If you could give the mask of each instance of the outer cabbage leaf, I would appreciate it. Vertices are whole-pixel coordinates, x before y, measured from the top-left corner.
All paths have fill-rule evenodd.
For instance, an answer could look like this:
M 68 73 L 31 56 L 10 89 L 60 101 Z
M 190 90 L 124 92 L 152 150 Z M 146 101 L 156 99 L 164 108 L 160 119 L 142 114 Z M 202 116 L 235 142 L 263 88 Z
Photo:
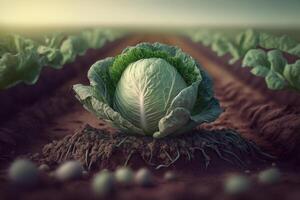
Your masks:
M 286 85 L 286 84 L 285 80 L 283 76 L 277 72 L 272 70 L 271 69 L 265 79 L 268 87 L 269 88 L 273 90 L 279 90 L 283 89 Z
M 284 35 L 280 37 L 279 42 L 279 49 L 282 51 L 288 52 L 291 49 L 295 47 L 298 43 L 297 41 L 286 35 Z
M 283 56 L 280 50 L 272 50 L 268 52 L 268 60 L 270 63 L 271 69 L 281 74 L 282 74 L 285 66 L 287 62 L 285 58 Z
M 184 125 L 188 123 L 188 122 L 191 117 L 191 112 L 196 102 L 197 98 L 198 88 L 200 81 L 197 81 L 193 83 L 193 84 L 186 88 L 181 91 L 180 92 L 172 101 L 167 111 L 166 116 L 159 120 L 159 132 L 154 133 L 154 137 L 158 138 L 166 136 L 171 133 L 175 132 L 176 130 L 180 128 Z
M 212 47 L 211 47 L 213 51 L 217 53 L 218 56 L 222 56 L 226 54 L 229 50 L 228 49 L 228 42 L 230 41 L 226 40 L 226 38 L 221 37 L 219 38 L 215 41 L 212 43 Z
M 218 118 L 218 117 L 223 111 L 221 108 L 218 100 L 214 98 L 213 88 L 213 84 L 212 80 L 204 70 L 201 70 L 202 77 L 202 81 L 199 83 L 198 90 L 198 96 L 195 105 L 192 110 L 191 115 L 191 119 L 187 125 L 176 132 L 176 134 L 181 134 L 185 132 L 187 130 L 200 124 L 212 122 Z
M 242 57 L 251 49 L 253 49 L 257 47 L 259 43 L 259 34 L 255 31 L 251 29 L 249 29 L 243 32 L 238 35 L 237 35 L 236 39 L 236 43 L 239 48 L 239 52 L 241 58 Z
M 109 68 L 112 64 L 114 62 L 114 58 L 110 57 L 107 58 L 99 61 L 98 61 L 92 65 L 88 72 L 88 78 L 90 82 L 90 84 L 93 88 L 95 96 L 100 100 L 106 103 L 111 106 L 113 106 L 112 99 L 113 99 L 114 91 L 114 87 L 111 79 L 109 73 Z
M 52 67 L 58 69 L 62 68 L 63 65 L 61 64 L 63 59 L 63 57 L 61 53 L 60 48 L 64 39 L 64 35 L 60 34 L 53 34 L 55 35 L 45 37 L 44 42 L 44 44 L 40 45 L 37 50 L 37 51 L 40 56 L 44 57 L 43 61 L 43 65 L 47 65 Z
M 298 90 L 300 90 L 300 60 L 298 60 L 293 64 L 287 64 L 284 69 L 284 73 L 283 71 L 284 76 L 292 87 Z
M 184 108 L 180 107 L 177 107 L 161 119 L 158 126 L 159 127 L 159 131 L 155 132 L 153 135 L 154 138 L 161 138 L 176 132 L 177 131 L 181 128 L 187 125 L 191 117 L 190 115 L 190 111 Z
M 296 46 L 289 50 L 288 49 L 288 53 L 293 54 L 291 55 L 295 55 L 299 57 L 300 57 L 300 44 L 297 44 Z
M 79 101 L 83 104 L 85 109 L 86 109 L 95 115 L 99 118 L 104 120 L 110 124 L 111 125 L 119 129 L 131 134 L 142 134 L 142 130 L 136 127 L 127 120 L 122 117 L 119 113 L 115 111 L 107 104 L 98 99 L 95 98 L 94 92 L 92 87 L 90 86 L 84 86 L 80 84 L 78 84 L 73 86 L 73 90 L 76 92 L 76 96 Z
M 153 134 L 154 138 L 159 138 L 164 137 L 171 134 L 176 135 L 182 134 L 191 129 L 202 123 L 208 123 L 214 121 L 222 112 L 218 101 L 214 98 L 212 96 L 211 90 L 203 93 L 207 96 L 197 97 L 197 91 L 205 91 L 204 88 L 210 87 L 213 85 L 207 85 L 210 81 L 208 77 L 204 77 L 203 81 L 196 81 L 190 86 L 181 91 L 174 99 L 169 109 L 166 116 L 162 118 L 159 122 L 159 131 Z M 201 94 L 198 93 L 198 96 L 201 96 Z
M 259 46 L 260 46 L 267 49 L 278 49 L 280 48 L 279 41 L 278 43 L 279 38 L 273 35 L 272 35 L 265 33 L 260 33 L 259 38 Z
M 229 64 L 233 64 L 240 59 L 241 56 L 239 50 L 238 46 L 232 42 L 228 42 L 228 50 L 232 57 L 229 61 Z
M 178 93 L 172 101 L 167 111 L 167 113 L 169 113 L 174 109 L 177 107 L 181 107 L 187 109 L 187 110 L 191 110 L 193 109 L 197 99 L 198 89 L 199 85 L 201 81 L 197 81 L 193 83 L 191 83 L 193 84 L 183 89 Z
M 179 128 L 176 126 L 175 126 L 177 130 L 170 135 L 175 136 L 183 134 L 187 132 L 200 124 L 205 123 L 207 123 L 215 121 L 216 119 L 223 111 L 220 107 L 218 100 L 217 100 L 214 98 L 212 98 L 205 106 L 201 107 L 201 111 L 199 108 L 199 113 L 195 115 L 189 116 L 189 119 L 187 123 Z M 180 115 L 179 120 L 181 120 L 180 116 L 181 117 L 182 117 L 183 122 L 185 118 Z M 159 139 L 161 135 L 153 135 L 155 136 Z M 194 111 L 196 110 L 194 109 L 193 109 Z M 154 133 L 157 134 L 159 133 Z
M 23 81 L 27 84 L 34 84 L 37 80 L 41 71 L 42 67 L 39 62 L 39 60 L 34 52 L 28 52 L 26 53 L 21 53 L 17 55 L 12 55 L 8 53 L 5 54 L 1 57 L 0 62 L 0 89 L 3 89 L 8 88 L 18 83 Z
M 43 65 L 48 65 L 56 69 L 60 69 L 64 66 L 61 64 L 63 57 L 61 53 L 58 49 L 55 49 L 44 46 L 40 46 L 38 49 L 38 53 L 46 58 L 42 61 Z
M 64 40 L 60 48 L 63 58 L 62 63 L 63 64 L 74 61 L 77 55 L 83 55 L 87 49 L 88 48 L 88 44 L 86 42 L 82 37 L 78 36 L 70 36 L 65 40 Z
M 242 66 L 245 67 L 262 67 L 269 68 L 270 66 L 269 62 L 268 61 L 267 55 L 264 50 L 258 49 L 252 49 L 248 51 L 244 58 L 242 62 Z
M 2 55 L 0 59 L 0 89 L 4 89 L 9 87 L 15 84 L 19 81 L 18 79 L 18 75 L 16 71 L 17 71 L 16 66 L 18 66 L 18 60 L 17 56 L 11 55 L 10 53 L 6 53 Z
M 24 82 L 27 84 L 34 84 L 37 80 L 42 67 L 41 64 L 40 59 L 36 52 L 36 43 L 31 40 L 23 38 L 17 35 L 11 35 L 6 38 L 6 48 L 5 48 L 7 52 L 2 55 L 0 59 L 0 89 L 8 88 L 20 82 Z
M 266 77 L 267 76 L 269 71 L 270 71 L 270 69 L 266 67 L 258 65 L 258 66 L 252 68 L 250 72 L 255 75 L 258 76 L 262 77 Z

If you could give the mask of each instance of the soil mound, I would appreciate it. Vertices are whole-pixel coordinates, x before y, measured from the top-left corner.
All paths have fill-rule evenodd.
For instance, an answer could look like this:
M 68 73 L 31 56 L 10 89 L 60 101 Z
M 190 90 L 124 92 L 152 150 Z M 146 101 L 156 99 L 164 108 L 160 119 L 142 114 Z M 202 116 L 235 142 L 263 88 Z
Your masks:
M 113 169 L 121 165 L 128 165 L 134 168 L 147 165 L 156 169 L 165 168 L 172 166 L 178 167 L 182 166 L 186 167 L 187 162 L 197 162 L 198 167 L 208 168 L 211 162 L 215 164 L 220 162 L 243 168 L 251 166 L 251 163 L 258 163 L 269 159 L 272 157 L 262 152 L 253 142 L 244 139 L 237 133 L 231 130 L 195 130 L 185 135 L 178 137 L 171 137 L 157 140 L 150 137 L 140 137 L 129 135 L 122 133 L 110 134 L 103 129 L 97 129 L 87 125 L 83 129 L 72 135 L 68 135 L 59 141 L 55 141 L 44 146 L 41 155 L 34 159 L 41 163 L 46 163 L 53 166 L 65 161 L 74 159 L 78 160 L 88 169 L 100 169 L 104 168 Z

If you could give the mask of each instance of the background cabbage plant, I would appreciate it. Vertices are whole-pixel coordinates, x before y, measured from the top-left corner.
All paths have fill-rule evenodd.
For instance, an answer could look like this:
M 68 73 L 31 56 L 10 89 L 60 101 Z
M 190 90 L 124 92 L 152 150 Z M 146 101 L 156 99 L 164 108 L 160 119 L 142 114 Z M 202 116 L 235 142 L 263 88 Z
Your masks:
M 76 96 L 87 110 L 124 132 L 130 134 L 143 135 L 147 135 L 159 138 L 169 135 L 176 135 L 185 133 L 202 123 L 214 121 L 222 111 L 217 100 L 213 96 L 212 81 L 195 60 L 178 48 L 158 43 L 142 43 L 135 46 L 126 48 L 121 54 L 115 57 L 110 57 L 99 61 L 92 65 L 88 72 L 88 76 L 90 83 L 89 87 L 79 84 L 73 86 Z
M 300 91 L 300 59 L 293 63 L 289 63 L 284 57 L 281 51 L 277 49 L 266 52 L 261 49 L 252 49 L 248 51 L 243 60 L 243 67 L 247 67 L 251 68 L 251 73 L 257 76 L 263 77 L 268 87 L 273 90 L 280 90 L 285 88 L 297 91 Z

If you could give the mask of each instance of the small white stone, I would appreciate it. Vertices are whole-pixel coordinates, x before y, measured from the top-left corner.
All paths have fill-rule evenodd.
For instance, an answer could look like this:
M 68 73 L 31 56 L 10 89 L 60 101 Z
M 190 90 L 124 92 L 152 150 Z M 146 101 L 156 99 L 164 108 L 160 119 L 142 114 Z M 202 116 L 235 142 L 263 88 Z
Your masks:
M 164 179 L 167 181 L 173 181 L 177 180 L 178 177 L 177 176 L 174 172 L 171 171 L 167 171 L 164 175 Z
M 82 166 L 79 161 L 67 161 L 58 167 L 55 172 L 55 177 L 61 181 L 67 181 L 81 178 L 82 176 L 83 167 Z
M 245 176 L 239 175 L 230 175 L 225 181 L 224 185 L 224 189 L 227 194 L 235 195 L 240 194 L 245 192 L 250 189 L 251 184 L 250 180 Z
M 153 185 L 153 183 L 154 183 L 152 174 L 149 170 L 145 168 L 142 168 L 138 170 L 135 175 L 135 180 L 137 184 L 145 187 Z
M 271 168 L 260 172 L 258 175 L 258 180 L 260 183 L 267 184 L 273 184 L 279 182 L 281 177 L 281 174 L 278 168 Z
M 82 175 L 84 178 L 88 177 L 89 173 L 88 171 L 84 170 L 82 171 Z
M 46 164 L 42 164 L 37 168 L 41 171 L 46 172 L 50 170 L 50 167 Z
M 134 181 L 134 174 L 130 168 L 126 167 L 122 167 L 118 169 L 115 172 L 115 178 L 118 183 L 128 186 L 128 185 L 132 185 Z
M 38 181 L 38 170 L 34 163 L 26 159 L 16 159 L 11 165 L 8 171 L 8 176 L 10 180 L 14 184 L 19 186 L 30 187 L 36 185 Z
M 115 183 L 114 176 L 109 172 L 107 171 L 96 173 L 92 180 L 92 186 L 91 184 L 92 190 L 97 196 L 105 196 L 109 195 L 114 191 L 115 187 Z

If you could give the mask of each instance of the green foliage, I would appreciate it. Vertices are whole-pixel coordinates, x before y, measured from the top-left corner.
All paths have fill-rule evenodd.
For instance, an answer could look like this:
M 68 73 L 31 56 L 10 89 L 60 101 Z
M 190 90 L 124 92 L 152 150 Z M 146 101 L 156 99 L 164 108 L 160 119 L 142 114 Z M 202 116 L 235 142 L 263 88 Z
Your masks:
M 230 54 L 232 58 L 229 62 L 231 64 L 235 63 L 239 59 L 243 58 L 248 51 L 260 47 L 268 49 L 277 49 L 291 54 L 300 57 L 300 50 L 298 42 L 292 38 L 286 35 L 280 36 L 276 36 L 268 33 L 260 32 L 250 29 L 248 29 L 236 35 L 229 35 L 221 33 L 217 31 L 202 31 L 202 30 L 195 32 L 189 34 L 193 41 L 202 43 L 206 46 L 210 46 L 214 52 L 216 52 L 218 56 L 222 56 L 228 53 Z
M 267 55 L 268 55 L 268 60 L 270 64 L 271 69 L 276 72 L 280 74 L 282 74 L 285 66 L 287 63 L 286 59 L 283 56 L 280 50 L 272 50 L 270 51 L 269 51 Z
M 229 49 L 230 47 L 228 45 L 228 40 L 226 38 L 222 37 L 218 37 L 215 41 L 216 42 L 213 42 L 211 47 L 213 51 L 217 53 L 218 56 L 224 56 L 227 52 L 231 51 Z
M 62 67 L 62 63 L 63 57 L 59 49 L 64 39 L 64 35 L 62 34 L 55 34 L 51 36 L 46 36 L 44 39 L 44 44 L 41 44 L 37 49 L 38 54 L 42 57 L 44 58 L 43 65 L 48 65 L 54 68 L 58 69 Z
M 59 70 L 65 64 L 74 61 L 77 55 L 83 55 L 88 48 L 101 48 L 107 41 L 111 41 L 121 35 L 113 32 L 107 31 L 109 30 L 95 29 L 93 30 L 87 30 L 75 35 L 55 34 L 45 36 L 43 40 L 38 42 L 18 35 L 10 35 L 0 38 L 0 90 L 11 87 L 21 82 L 28 84 L 34 84 L 38 79 L 40 73 L 44 66 L 48 66 Z
M 299 90 L 299 81 L 300 77 L 298 60 L 295 64 L 288 64 L 281 52 L 285 52 L 300 57 L 300 44 L 295 40 L 285 35 L 281 36 L 277 36 L 249 29 L 242 32 L 236 35 L 223 34 L 217 31 L 199 31 L 195 33 L 190 33 L 190 36 L 193 41 L 202 43 L 206 46 L 211 46 L 211 49 L 219 56 L 223 56 L 227 54 L 231 54 L 231 59 L 229 60 L 229 64 L 234 64 L 237 60 L 242 59 L 242 65 L 251 68 L 251 73 L 257 76 L 264 77 L 267 85 L 271 90 L 292 89 Z M 270 50 L 267 54 L 262 48 L 268 49 Z
M 4 48 L 6 52 L 2 54 L 0 58 L 0 89 L 10 87 L 20 82 L 24 82 L 27 84 L 33 84 L 37 81 L 39 72 L 41 71 L 41 60 L 35 50 L 35 43 L 27 39 L 25 39 L 17 35 L 6 38 L 7 46 L 1 45 L 3 50 Z
M 266 82 L 268 87 L 269 88 L 273 90 L 280 90 L 284 88 L 285 86 L 285 81 L 281 74 L 280 74 L 277 72 L 273 70 L 270 70 L 267 75 L 265 79 Z
M 298 60 L 293 64 L 287 64 L 284 69 L 284 73 L 283 71 L 284 76 L 287 80 L 291 86 L 299 91 L 300 91 L 300 60 Z
M 298 44 L 294 47 L 289 50 L 288 53 L 291 53 L 289 54 L 300 56 L 300 43 Z
M 300 60 L 299 60 L 293 64 L 287 64 L 287 62 L 280 50 L 272 50 L 266 53 L 265 51 L 258 49 L 255 49 L 248 51 L 243 60 L 243 66 L 252 68 L 251 73 L 258 76 L 264 77 L 267 85 L 269 89 L 276 90 L 280 90 L 286 88 L 290 88 L 294 89 L 299 90 L 300 76 Z
M 75 59 L 77 55 L 84 55 L 86 50 L 88 49 L 88 47 L 87 43 L 82 37 L 74 36 L 69 36 L 66 40 L 65 39 L 60 47 L 60 51 L 63 57 L 63 59 L 62 63 L 64 63 L 73 62 Z
M 263 66 L 267 68 L 269 68 L 269 64 L 270 65 L 267 58 L 267 54 L 263 50 L 259 49 L 252 49 L 248 51 L 248 52 L 245 56 L 242 63 L 243 66 Z
M 193 58 L 183 52 L 179 48 L 157 43 L 141 43 L 136 46 L 127 48 L 119 55 L 114 58 L 109 58 L 96 62 L 90 69 L 88 75 L 90 82 L 90 86 L 85 86 L 78 84 L 73 86 L 76 96 L 86 109 L 107 122 L 128 134 L 145 135 L 150 135 L 156 138 L 160 138 L 170 135 L 176 135 L 185 133 L 201 123 L 214 121 L 221 112 L 218 101 L 213 97 L 212 84 L 210 79 Z

